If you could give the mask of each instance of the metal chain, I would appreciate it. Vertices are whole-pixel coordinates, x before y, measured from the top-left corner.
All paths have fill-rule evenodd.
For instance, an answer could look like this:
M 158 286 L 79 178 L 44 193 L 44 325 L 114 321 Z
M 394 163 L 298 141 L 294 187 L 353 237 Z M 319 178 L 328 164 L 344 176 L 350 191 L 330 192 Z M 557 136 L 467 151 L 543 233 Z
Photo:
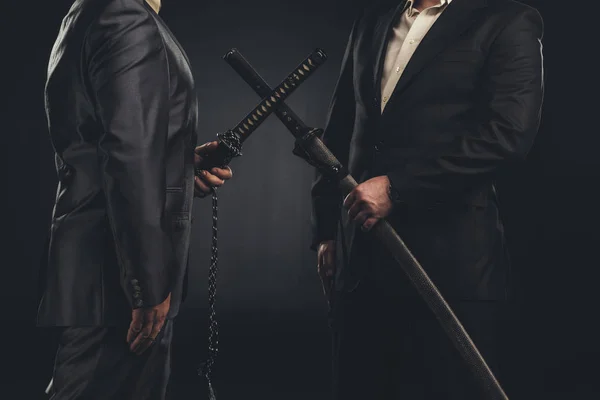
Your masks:
M 215 363 L 218 350 L 218 324 L 216 318 L 216 311 L 215 307 L 216 297 L 216 288 L 218 268 L 218 205 L 217 188 L 212 188 L 212 236 L 211 259 L 208 275 L 208 304 L 209 310 L 208 349 L 207 359 L 203 364 L 198 371 L 199 375 L 204 376 L 208 382 L 209 400 L 216 400 L 216 396 L 213 387 L 211 379 L 213 367 Z

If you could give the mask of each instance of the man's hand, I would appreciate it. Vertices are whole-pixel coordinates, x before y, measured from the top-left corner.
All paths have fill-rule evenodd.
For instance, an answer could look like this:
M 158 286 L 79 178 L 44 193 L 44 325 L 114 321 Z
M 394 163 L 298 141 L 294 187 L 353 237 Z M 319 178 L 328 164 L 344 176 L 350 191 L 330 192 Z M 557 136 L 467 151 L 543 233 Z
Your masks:
M 170 293 L 164 302 L 154 307 L 134 309 L 132 312 L 132 320 L 127 335 L 127 341 L 130 345 L 130 350 L 136 354 L 140 355 L 154 343 L 164 324 L 170 305 L 171 294 Z
M 231 179 L 232 175 L 232 171 L 228 166 L 224 168 L 213 168 L 209 171 L 201 171 L 201 175 L 195 177 L 195 197 L 204 197 L 212 191 L 211 187 L 219 187 L 223 185 L 225 181 Z M 208 155 L 216 149 L 218 145 L 218 142 L 214 141 L 213 142 L 209 142 L 195 148 L 195 165 L 199 165 L 202 161 L 204 156 Z
M 335 252 L 336 242 L 332 240 L 321 242 L 318 248 L 317 257 L 318 257 L 317 264 L 318 271 L 322 284 L 325 295 L 329 297 L 330 290 L 332 289 L 335 272 Z
M 360 225 L 363 231 L 370 231 L 379 220 L 388 216 L 391 212 L 393 205 L 389 195 L 390 182 L 387 176 L 379 176 L 366 181 L 358 186 L 348 195 L 344 201 L 344 206 L 348 211 L 350 219 Z

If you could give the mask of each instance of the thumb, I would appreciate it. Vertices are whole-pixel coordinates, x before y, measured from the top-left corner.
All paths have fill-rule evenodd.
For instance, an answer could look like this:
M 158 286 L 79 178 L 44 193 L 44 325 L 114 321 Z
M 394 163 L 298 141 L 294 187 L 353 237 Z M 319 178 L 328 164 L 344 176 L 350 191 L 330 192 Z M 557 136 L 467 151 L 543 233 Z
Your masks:
M 195 153 L 199 155 L 205 155 L 210 152 L 214 150 L 218 146 L 218 142 L 217 141 L 213 141 L 204 144 L 195 148 Z

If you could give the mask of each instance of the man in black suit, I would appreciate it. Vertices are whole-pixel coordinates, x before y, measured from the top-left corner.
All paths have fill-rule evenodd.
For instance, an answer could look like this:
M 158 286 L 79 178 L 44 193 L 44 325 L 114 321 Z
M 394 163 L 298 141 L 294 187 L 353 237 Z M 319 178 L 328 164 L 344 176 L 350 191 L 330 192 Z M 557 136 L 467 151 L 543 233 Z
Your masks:
M 537 11 L 515 0 L 410 0 L 383 3 L 365 10 L 354 24 L 337 83 L 324 136 L 325 143 L 361 184 L 344 199 L 326 177 L 318 176 L 313 188 L 314 220 L 314 248 L 318 250 L 318 268 L 330 301 L 334 339 L 334 386 L 336 399 L 480 399 L 485 398 L 435 319 L 388 252 L 367 233 L 378 220 L 385 218 L 392 224 L 449 302 L 496 374 L 498 329 L 502 324 L 502 307 L 508 296 L 509 262 L 498 206 L 495 178 L 505 167 L 523 159 L 531 147 L 539 125 L 543 94 L 543 70 L 541 48 L 543 22 Z
M 38 326 L 60 327 L 60 340 L 53 376 L 52 399 L 164 399 L 169 375 L 172 325 L 185 293 L 194 192 L 200 198 L 232 176 L 229 168 L 208 170 L 195 177 L 193 166 L 216 147 L 215 141 L 195 148 L 197 133 L 197 103 L 191 69 L 185 53 L 158 15 L 160 1 L 154 0 L 76 0 L 64 20 L 50 57 L 46 89 L 46 110 L 59 179 L 46 264 L 43 270 L 43 294 L 38 313 Z

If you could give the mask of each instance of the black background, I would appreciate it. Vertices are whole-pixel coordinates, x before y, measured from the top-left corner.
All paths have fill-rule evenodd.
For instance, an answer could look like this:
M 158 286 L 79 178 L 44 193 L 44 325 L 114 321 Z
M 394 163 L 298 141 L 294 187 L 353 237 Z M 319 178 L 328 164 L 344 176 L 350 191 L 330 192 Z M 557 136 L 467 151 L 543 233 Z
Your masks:
M 515 264 L 516 294 L 506 346 L 509 374 L 504 383 L 512 399 L 598 399 L 598 367 L 597 280 L 599 276 L 598 190 L 600 160 L 596 157 L 600 134 L 597 127 L 597 74 L 592 63 L 598 36 L 594 31 L 593 5 L 540 0 L 526 2 L 538 8 L 546 21 L 545 52 L 547 90 L 542 127 L 535 147 L 525 165 L 507 173 L 500 183 L 504 215 Z M 218 308 L 221 318 L 222 348 L 218 378 L 221 399 L 326 399 L 329 376 L 329 341 L 325 306 L 315 269 L 315 256 L 309 249 L 309 192 L 313 170 L 291 154 L 293 138 L 273 117 L 245 144 L 243 157 L 233 162 L 235 177 L 220 193 L 221 261 Z M 0 118 L 3 172 L 2 191 L 3 230 L 0 284 L 2 303 L 0 399 L 40 399 L 51 372 L 55 342 L 50 332 L 34 329 L 36 272 L 49 222 L 56 181 L 43 107 L 43 89 L 48 56 L 60 23 L 70 4 L 67 0 L 46 1 L 37 0 L 3 3 L 2 26 Z M 330 60 L 287 101 L 309 125 L 323 126 L 353 15 L 360 1 L 322 0 L 289 1 L 279 0 L 231 1 L 166 0 L 161 14 L 189 54 L 193 66 L 201 108 L 201 142 L 211 140 L 216 133 L 234 125 L 259 99 L 220 58 L 229 48 L 238 47 L 270 84 L 276 84 L 316 47 L 324 48 Z M 210 199 L 196 200 L 190 297 L 176 325 L 173 383 L 177 399 L 204 398 L 200 379 L 194 377 L 195 367 L 204 354 L 206 339 L 206 279 L 210 247 Z

